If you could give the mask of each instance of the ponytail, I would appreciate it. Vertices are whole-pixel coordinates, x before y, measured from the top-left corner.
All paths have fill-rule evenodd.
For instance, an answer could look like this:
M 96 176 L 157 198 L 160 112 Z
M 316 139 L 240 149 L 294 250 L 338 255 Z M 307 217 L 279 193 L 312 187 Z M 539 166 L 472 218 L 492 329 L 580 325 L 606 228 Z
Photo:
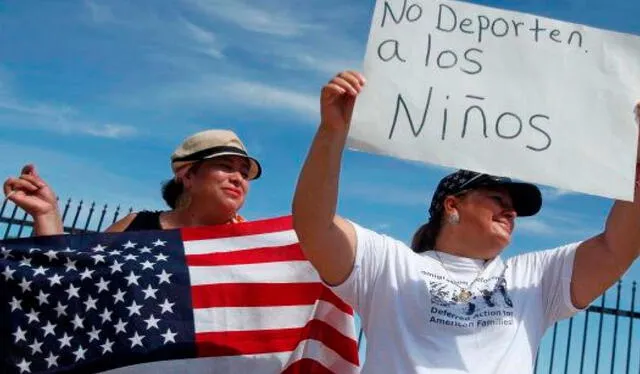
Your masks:
M 418 253 L 422 253 L 430 250 L 434 250 L 436 239 L 440 231 L 441 225 L 441 220 L 432 218 L 426 223 L 419 227 L 413 236 L 411 244 L 411 248 L 414 252 Z

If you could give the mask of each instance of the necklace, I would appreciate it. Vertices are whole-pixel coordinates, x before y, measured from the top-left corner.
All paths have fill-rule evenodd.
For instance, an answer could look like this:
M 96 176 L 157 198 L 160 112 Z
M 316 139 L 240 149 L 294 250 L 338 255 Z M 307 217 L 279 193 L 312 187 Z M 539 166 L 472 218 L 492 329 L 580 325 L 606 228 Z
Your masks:
M 466 288 L 461 286 L 458 284 L 453 282 L 453 278 L 450 274 L 447 268 L 446 268 L 442 259 L 438 252 L 439 251 L 434 251 L 439 261 L 441 266 L 444 270 L 450 283 L 459 288 L 460 291 L 454 298 L 455 301 L 464 303 L 469 301 L 472 296 L 472 288 L 475 283 L 479 278 L 482 273 L 485 269 L 485 265 L 479 270 L 471 283 Z

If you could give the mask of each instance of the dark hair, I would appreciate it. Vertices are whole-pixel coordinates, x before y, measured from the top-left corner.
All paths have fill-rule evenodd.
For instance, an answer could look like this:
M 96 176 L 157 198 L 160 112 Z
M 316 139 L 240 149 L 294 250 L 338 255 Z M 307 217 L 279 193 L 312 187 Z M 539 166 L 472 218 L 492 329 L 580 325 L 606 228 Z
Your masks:
M 430 210 L 430 214 L 436 214 L 431 216 L 428 222 L 419 227 L 417 231 L 414 233 L 411 244 L 411 249 L 417 253 L 422 253 L 431 250 L 435 250 L 435 245 L 437 237 L 439 234 L 442 227 L 443 204 L 447 196 L 454 196 L 462 198 L 466 197 L 466 196 L 470 190 L 463 190 L 454 194 L 438 196 L 434 195 L 432 201 L 439 199 L 440 208 L 433 208 L 439 206 L 432 204 Z
M 177 203 L 180 197 L 184 191 L 184 187 L 183 183 L 175 180 L 175 178 L 171 178 L 163 183 L 161 187 L 162 197 L 166 203 L 171 209 L 175 209 L 177 207 Z
M 171 209 L 176 209 L 179 199 L 184 192 L 184 184 L 180 181 L 176 181 L 175 178 L 172 178 L 162 183 L 161 191 L 162 197 L 167 204 Z M 197 172 L 202 164 L 202 161 L 198 161 L 189 166 L 189 170 L 186 172 L 190 174 Z
M 436 239 L 440 231 L 441 227 L 441 218 L 432 218 L 426 223 L 419 227 L 417 231 L 414 233 L 411 244 L 411 248 L 414 252 L 418 253 L 422 253 L 430 250 L 434 250 Z

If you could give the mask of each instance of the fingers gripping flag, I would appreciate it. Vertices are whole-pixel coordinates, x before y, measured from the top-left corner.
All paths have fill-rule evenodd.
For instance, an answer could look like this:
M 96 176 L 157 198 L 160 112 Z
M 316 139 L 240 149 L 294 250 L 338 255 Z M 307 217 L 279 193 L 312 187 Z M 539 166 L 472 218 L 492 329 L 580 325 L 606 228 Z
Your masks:
M 109 371 L 113 373 L 156 373 L 160 370 L 188 372 L 232 373 L 357 373 L 358 356 L 352 309 L 321 283 L 317 274 L 301 252 L 289 217 L 212 227 L 110 234 L 91 234 L 19 239 L 0 242 L 0 373 L 94 372 Z

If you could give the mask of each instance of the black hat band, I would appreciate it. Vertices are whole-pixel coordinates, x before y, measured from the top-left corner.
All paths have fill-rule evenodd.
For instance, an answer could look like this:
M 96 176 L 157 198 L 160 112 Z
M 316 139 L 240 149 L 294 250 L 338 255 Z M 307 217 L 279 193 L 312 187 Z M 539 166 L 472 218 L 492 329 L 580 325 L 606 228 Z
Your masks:
M 222 153 L 234 153 L 239 155 L 248 156 L 248 154 L 243 150 L 239 148 L 231 146 L 217 146 L 202 150 L 186 156 L 176 158 L 172 160 L 172 162 L 193 161 L 198 161 L 204 159 L 209 156 Z

